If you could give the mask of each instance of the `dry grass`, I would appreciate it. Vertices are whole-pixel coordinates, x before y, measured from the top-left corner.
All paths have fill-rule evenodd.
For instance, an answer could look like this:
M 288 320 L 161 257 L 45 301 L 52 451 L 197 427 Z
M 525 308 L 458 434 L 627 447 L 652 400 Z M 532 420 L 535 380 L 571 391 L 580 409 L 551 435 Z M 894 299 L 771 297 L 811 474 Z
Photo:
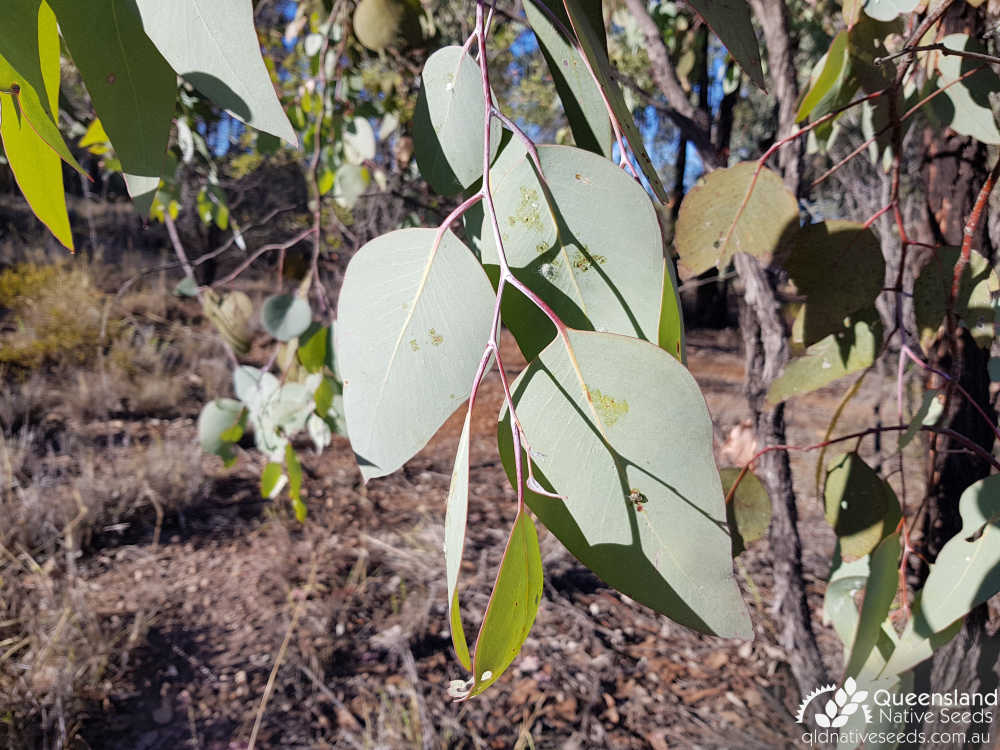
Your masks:
M 88 584 L 77 575 L 77 561 L 98 535 L 152 530 L 154 548 L 163 522 L 204 499 L 206 487 L 200 448 L 194 438 L 193 418 L 201 401 L 224 390 L 229 371 L 215 337 L 190 326 L 198 308 L 170 299 L 163 282 L 118 297 L 96 283 L 115 284 L 120 271 L 63 260 L 54 264 L 20 263 L 0 273 L 0 373 L 5 393 L 0 402 L 0 748 L 67 747 L 79 729 L 74 723 L 84 707 L 101 701 L 110 691 L 116 673 L 126 666 L 129 652 L 142 642 L 147 617 L 109 618 L 88 605 Z

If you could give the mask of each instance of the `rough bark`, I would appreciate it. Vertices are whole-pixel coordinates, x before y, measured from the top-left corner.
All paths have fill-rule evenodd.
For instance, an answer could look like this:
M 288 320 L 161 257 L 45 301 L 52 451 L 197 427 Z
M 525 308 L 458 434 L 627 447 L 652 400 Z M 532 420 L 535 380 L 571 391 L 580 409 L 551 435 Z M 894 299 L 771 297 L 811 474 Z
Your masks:
M 802 568 L 802 547 L 797 524 L 798 516 L 788 454 L 784 451 L 774 451 L 761 458 L 756 469 L 773 500 L 769 542 L 774 580 L 773 616 L 780 629 L 780 645 L 785 649 L 791 670 L 802 695 L 828 681 L 812 625 Z M 771 280 L 755 259 L 741 253 L 736 256 L 735 264 L 744 287 L 744 294 L 740 309 L 740 328 L 745 342 L 746 362 L 746 394 L 753 416 L 755 433 L 761 446 L 785 443 L 784 404 L 769 410 L 764 402 L 768 388 L 788 360 L 788 338 Z
M 765 455 L 759 462 L 759 471 L 772 500 L 772 516 L 769 538 L 775 590 L 774 615 L 781 628 L 780 637 L 801 695 L 826 682 L 826 672 L 813 630 L 802 567 L 802 547 L 797 524 L 798 514 L 788 455 L 782 450 Z M 788 333 L 782 320 L 773 280 L 752 257 L 737 254 L 735 264 L 744 288 L 740 309 L 740 326 L 745 346 L 746 368 L 746 392 L 753 419 L 757 441 L 762 446 L 785 444 L 784 405 L 771 409 L 764 403 L 767 390 L 788 361 Z M 793 57 L 793 44 L 784 0 L 752 0 L 751 5 L 765 32 L 771 88 L 778 101 L 779 137 L 793 132 L 798 90 Z M 798 195 L 801 145 L 797 140 L 781 149 L 779 159 L 785 183 L 794 194 Z

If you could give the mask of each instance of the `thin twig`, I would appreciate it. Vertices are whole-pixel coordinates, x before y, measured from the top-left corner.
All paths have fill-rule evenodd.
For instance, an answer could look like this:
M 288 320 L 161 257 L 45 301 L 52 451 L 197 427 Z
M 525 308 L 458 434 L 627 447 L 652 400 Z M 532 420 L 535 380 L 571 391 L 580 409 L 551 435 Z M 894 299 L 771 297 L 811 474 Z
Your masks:
M 892 54 L 874 59 L 874 64 L 879 66 L 889 61 L 908 55 L 914 55 L 919 52 L 933 51 L 937 51 L 946 56 L 956 56 L 973 59 L 994 64 L 1000 64 L 1000 57 L 974 52 L 952 49 L 939 42 L 926 45 L 911 46 Z

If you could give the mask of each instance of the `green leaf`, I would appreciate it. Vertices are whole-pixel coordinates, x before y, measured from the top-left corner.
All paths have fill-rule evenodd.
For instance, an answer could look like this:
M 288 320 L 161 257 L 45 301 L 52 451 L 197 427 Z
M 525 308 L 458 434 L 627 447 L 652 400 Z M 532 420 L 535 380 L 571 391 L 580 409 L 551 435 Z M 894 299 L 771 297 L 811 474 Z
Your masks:
M 260 487 L 261 497 L 265 499 L 274 499 L 280 492 L 283 486 L 285 478 L 282 465 L 275 462 L 269 462 L 262 471 L 260 479 Z
M 194 277 L 189 276 L 185 276 L 175 287 L 173 291 L 173 295 L 180 297 L 196 297 L 198 293 L 198 285 Z
M 358 4 L 353 17 L 353 29 L 360 43 L 369 49 L 379 52 L 393 44 L 409 42 L 417 45 L 422 38 L 420 26 L 420 4 L 411 0 L 361 0 Z
M 232 442 L 224 440 L 223 435 L 233 427 L 241 422 L 243 413 L 243 404 L 232 399 L 223 398 L 210 401 L 203 407 L 198 420 L 198 431 L 199 441 L 203 450 L 208 453 L 221 456 L 228 461 L 233 457 Z
M 866 0 L 863 9 L 866 15 L 874 19 L 881 21 L 891 21 L 899 16 L 911 13 L 920 5 L 920 0 Z
M 73 252 L 74 246 L 66 206 L 61 163 L 58 155 L 39 137 L 18 108 L 14 97 L 0 93 L 0 137 L 2 137 L 4 152 L 21 192 L 36 216 L 66 248 Z
M 923 609 L 927 623 L 933 632 L 939 632 L 1000 591 L 1000 493 L 1000 475 L 994 475 L 974 483 L 963 492 L 959 502 L 959 510 L 962 520 L 962 529 L 944 545 L 931 569 L 923 590 Z
M 884 622 L 896 593 L 899 580 L 898 575 L 899 560 L 901 548 L 899 534 L 892 533 L 880 542 L 870 557 L 870 570 L 865 589 L 865 593 L 855 636 L 845 671 L 848 676 L 857 677 L 868 659 L 878 640 Z
M 732 538 L 732 548 L 734 557 L 746 549 L 746 545 L 763 537 L 767 532 L 770 522 L 772 511 L 771 500 L 764 485 L 756 475 L 748 471 L 744 476 L 736 490 L 730 503 L 726 505 L 728 527 Z M 723 492 L 727 496 L 740 473 L 740 468 L 724 468 L 719 471 Z
M 272 295 L 264 301 L 261 310 L 261 322 L 266 331 L 275 338 L 281 341 L 288 341 L 304 333 L 312 322 L 312 314 L 308 301 L 302 297 L 290 294 Z
M 990 145 L 1000 143 L 1000 132 L 990 104 L 991 97 L 1000 93 L 1000 78 L 987 66 L 979 72 L 954 84 L 961 76 L 982 65 L 981 61 L 969 58 L 940 55 L 936 64 L 941 74 L 937 80 L 938 89 L 951 84 L 943 94 L 935 97 L 929 103 L 930 111 L 944 126 L 949 126 L 960 134 L 970 136 Z M 950 49 L 981 53 L 987 53 L 986 49 L 981 43 L 965 34 L 948 34 L 940 42 Z
M 612 159 L 613 136 L 609 117 L 600 93 L 573 41 L 565 37 L 540 7 L 545 7 L 568 28 L 569 24 L 561 0 L 530 0 L 524 3 L 524 10 L 529 23 L 536 37 L 551 74 L 564 111 L 573 133 L 575 144 L 582 148 Z
M 682 306 L 678 289 L 678 283 L 672 259 L 668 257 L 664 261 L 663 281 L 658 340 L 659 346 L 673 355 L 682 363 L 686 363 L 686 339 Z
M 811 85 L 801 103 L 796 116 L 796 121 L 801 122 L 807 119 L 816 120 L 842 105 L 848 103 L 858 87 L 858 83 L 851 75 L 851 62 L 848 41 L 848 31 L 844 30 L 837 34 L 832 41 L 828 50 L 816 65 L 811 80 Z
M 542 487 L 565 497 L 565 501 L 527 491 L 527 501 L 539 518 L 579 560 L 617 590 L 689 627 L 724 636 L 750 637 L 751 625 L 732 572 L 731 541 L 727 529 L 722 487 L 712 452 L 712 422 L 696 381 L 681 363 L 654 344 L 615 334 L 568 330 L 568 341 L 557 337 L 512 385 L 515 408 L 528 437 L 535 474 Z M 499 430 L 500 456 L 513 482 L 514 465 L 509 416 L 504 414 Z M 667 435 L 684 436 L 677 440 L 664 440 Z
M 883 286 L 885 266 L 879 241 L 871 231 L 862 224 L 848 221 L 828 221 L 803 227 L 790 238 L 787 258 L 783 264 L 801 294 L 806 295 L 806 302 L 799 315 L 803 343 L 808 346 L 843 330 L 844 319 L 855 312 L 873 305 Z
M 901 452 L 912 440 L 920 430 L 922 426 L 935 424 L 943 411 L 943 403 L 938 399 L 939 391 L 932 389 L 926 391 L 923 395 L 921 404 L 907 428 L 900 438 L 898 444 L 898 448 Z
M 365 480 L 391 473 L 421 449 L 449 415 L 467 398 L 490 330 L 495 297 L 484 272 L 469 249 L 450 232 L 445 232 L 438 247 L 434 247 L 435 229 L 403 229 L 381 236 L 363 246 L 352 258 L 347 268 L 338 304 L 336 354 L 344 389 L 344 404 L 348 431 Z
M 55 18 L 48 6 L 42 3 L 35 14 L 30 14 L 24 19 L 26 26 L 19 29 L 29 58 L 33 49 L 42 83 L 41 98 L 27 79 L 16 72 L 7 59 L 0 57 L 0 88 L 20 87 L 19 94 L 0 94 L 0 136 L 5 154 L 19 188 L 36 216 L 66 248 L 72 251 L 74 247 L 65 200 L 60 156 L 64 154 L 75 168 L 80 168 L 70 154 L 48 112 L 58 112 L 58 94 L 60 70 L 59 43 Z
M 285 449 L 285 462 L 289 483 L 289 494 L 293 502 L 293 507 L 297 521 L 304 522 L 307 514 L 307 508 L 301 497 L 301 489 L 303 477 L 301 465 L 293 448 L 291 442 L 288 442 Z
M 325 326 L 321 327 L 317 324 L 312 324 L 300 337 L 297 353 L 299 361 L 306 370 L 311 373 L 320 372 L 324 367 L 327 357 L 327 350 L 330 339 L 329 328 Z
M 11 89 L 16 85 L 21 88 L 17 97 L 18 119 L 25 118 L 35 134 L 80 174 L 86 174 L 68 148 L 58 128 L 60 73 L 60 48 L 56 18 L 49 5 L 42 0 L 13 0 L 4 7 L 5 21 L 0 27 L 0 88 Z M 24 32 L 37 28 L 37 33 Z
M 766 90 L 757 38 L 752 24 L 749 3 L 739 0 L 691 0 L 691 5 L 705 21 L 756 86 L 764 92 Z
M 599 8 L 594 12 L 593 0 L 563 0 L 564 7 L 567 12 L 572 30 L 576 35 L 582 52 L 588 61 L 599 86 L 608 100 L 616 120 L 620 123 L 625 138 L 641 170 L 657 199 L 662 203 L 667 203 L 669 199 L 656 170 L 644 146 L 644 141 L 634 121 L 614 76 L 614 71 L 607 54 L 606 33 L 603 24 L 603 16 Z
M 160 0 L 135 0 L 141 16 L 143 29 L 174 70 L 219 106 L 249 125 L 282 138 L 295 148 L 298 140 L 278 100 L 273 84 L 262 57 L 250 0 L 174 0 L 166 4 Z
M 543 588 L 542 565 L 536 529 L 529 512 L 520 509 L 514 523 L 478 637 L 473 658 L 473 683 L 469 697 L 480 694 L 502 675 L 520 650 L 531 628 L 538 610 Z
M 901 517 L 900 507 L 895 494 L 886 482 L 860 458 L 859 454 L 853 452 L 832 458 L 827 472 L 825 486 L 825 517 L 839 538 L 842 552 L 846 557 L 855 558 L 867 555 L 886 537 L 894 531 Z
M 653 205 L 641 187 L 611 162 L 596 154 L 566 146 L 542 146 L 537 150 L 545 179 L 544 186 L 523 150 L 507 148 L 490 177 L 507 260 L 516 276 L 546 301 L 567 324 L 580 329 L 595 329 L 658 341 L 663 283 L 663 242 Z M 533 359 L 552 339 L 556 331 L 543 313 L 519 294 L 504 297 L 504 322 L 510 327 L 526 359 Z M 482 229 L 482 260 L 488 271 L 498 278 L 496 243 L 489 222 Z
M 675 239 L 680 275 L 684 278 L 695 276 L 714 267 L 724 270 L 736 252 L 743 252 L 764 259 L 775 251 L 784 240 L 799 228 L 798 209 L 795 197 L 785 187 L 778 175 L 766 168 L 762 169 L 747 198 L 757 166 L 757 162 L 742 162 L 732 167 L 712 171 L 687 194 L 682 202 L 676 226 Z
M 434 191 L 442 195 L 452 195 L 470 186 L 483 176 L 485 102 L 478 64 L 458 46 L 448 46 L 435 51 L 424 65 L 414 120 L 413 133 L 416 158 L 421 173 Z M 490 132 L 490 160 L 496 156 L 501 134 L 497 120 L 492 120 Z
M 445 532 L 445 542 L 444 546 L 449 610 L 449 620 L 453 645 L 457 658 L 466 669 L 472 671 L 472 664 L 461 620 L 458 592 L 457 588 L 467 523 L 469 476 L 469 452 L 471 408 L 466 415 L 456 454 L 446 505 Z
M 339 394 L 340 389 L 336 381 L 329 377 L 324 377 L 317 388 L 314 394 L 315 408 L 317 413 L 323 416 L 327 415 L 333 405 L 335 397 Z
M 52 0 L 64 39 L 83 78 L 96 110 L 121 162 L 129 192 L 141 214 L 148 215 L 165 160 L 176 95 L 176 75 L 145 34 L 134 2 L 130 0 Z
M 811 392 L 827 385 L 840 378 L 869 366 L 874 360 L 881 342 L 882 333 L 877 314 L 873 310 L 860 312 L 840 333 L 830 335 L 809 347 L 804 355 L 789 362 L 784 371 L 772 384 L 767 395 L 767 403 L 773 405 L 795 396 Z
M 911 605 L 911 616 L 899 638 L 898 642 L 884 668 L 884 674 L 895 675 L 908 671 L 932 656 L 935 650 L 947 644 L 960 630 L 964 621 L 963 618 L 959 618 L 946 628 L 935 633 L 925 618 L 922 605 L 922 593 L 918 593 Z
M 925 352 L 930 352 L 939 329 L 943 324 L 954 276 L 954 268 L 960 253 L 959 248 L 947 247 L 938 249 L 914 281 L 913 294 L 914 314 L 920 336 L 921 345 Z M 962 275 L 954 311 L 980 346 L 988 347 L 994 336 L 994 311 L 991 292 L 1000 289 L 1000 280 L 986 259 L 977 252 L 972 252 Z

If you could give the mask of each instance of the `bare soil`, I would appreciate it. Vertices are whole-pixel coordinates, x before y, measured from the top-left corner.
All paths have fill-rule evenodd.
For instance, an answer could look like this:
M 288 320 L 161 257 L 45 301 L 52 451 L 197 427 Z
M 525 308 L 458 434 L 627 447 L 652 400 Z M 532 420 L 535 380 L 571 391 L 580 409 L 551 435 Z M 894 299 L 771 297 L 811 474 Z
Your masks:
M 237 750 L 248 745 L 261 697 L 284 640 L 288 639 L 257 740 L 257 747 L 336 748 L 792 748 L 799 733 L 792 718 L 798 699 L 767 603 L 773 598 L 766 540 L 756 543 L 738 559 L 737 571 L 757 632 L 753 642 L 723 640 L 689 631 L 608 588 L 543 531 L 541 543 L 546 575 L 544 598 L 534 629 L 512 669 L 484 696 L 461 705 L 449 701 L 447 682 L 466 676 L 452 655 L 447 627 L 442 545 L 444 504 L 462 417 L 456 414 L 418 456 L 393 476 L 363 485 L 347 441 L 340 438 L 320 457 L 302 446 L 310 517 L 303 526 L 292 520 L 286 501 L 262 502 L 257 489 L 258 458 L 250 451 L 229 471 L 213 457 L 203 457 L 198 499 L 158 520 L 150 513 L 96 532 L 74 564 L 88 607 L 111 629 L 125 634 L 125 643 L 109 663 L 104 687 L 66 716 L 61 730 L 17 734 L 40 747 L 53 747 L 60 734 L 76 748 Z M 496 375 L 486 384 L 473 426 L 470 518 L 463 583 L 467 627 L 483 610 L 515 504 L 495 450 L 495 418 L 501 401 Z M 720 453 L 740 451 L 740 422 L 746 417 L 738 336 L 732 331 L 694 334 L 688 362 L 703 388 L 716 422 Z M 814 455 L 795 457 L 812 610 L 818 613 L 833 539 L 815 499 L 812 478 Z M 109 445 L 155 441 L 167 433 L 194 442 L 196 411 L 189 408 L 175 419 L 92 422 L 89 439 Z M 790 408 L 790 442 L 805 444 L 821 440 L 843 387 L 813 397 L 806 408 Z M 879 393 L 864 391 L 847 410 L 845 424 L 870 424 Z M 833 673 L 839 672 L 839 643 L 816 619 L 823 649 Z M 508 367 L 516 371 L 519 355 L 508 340 Z

